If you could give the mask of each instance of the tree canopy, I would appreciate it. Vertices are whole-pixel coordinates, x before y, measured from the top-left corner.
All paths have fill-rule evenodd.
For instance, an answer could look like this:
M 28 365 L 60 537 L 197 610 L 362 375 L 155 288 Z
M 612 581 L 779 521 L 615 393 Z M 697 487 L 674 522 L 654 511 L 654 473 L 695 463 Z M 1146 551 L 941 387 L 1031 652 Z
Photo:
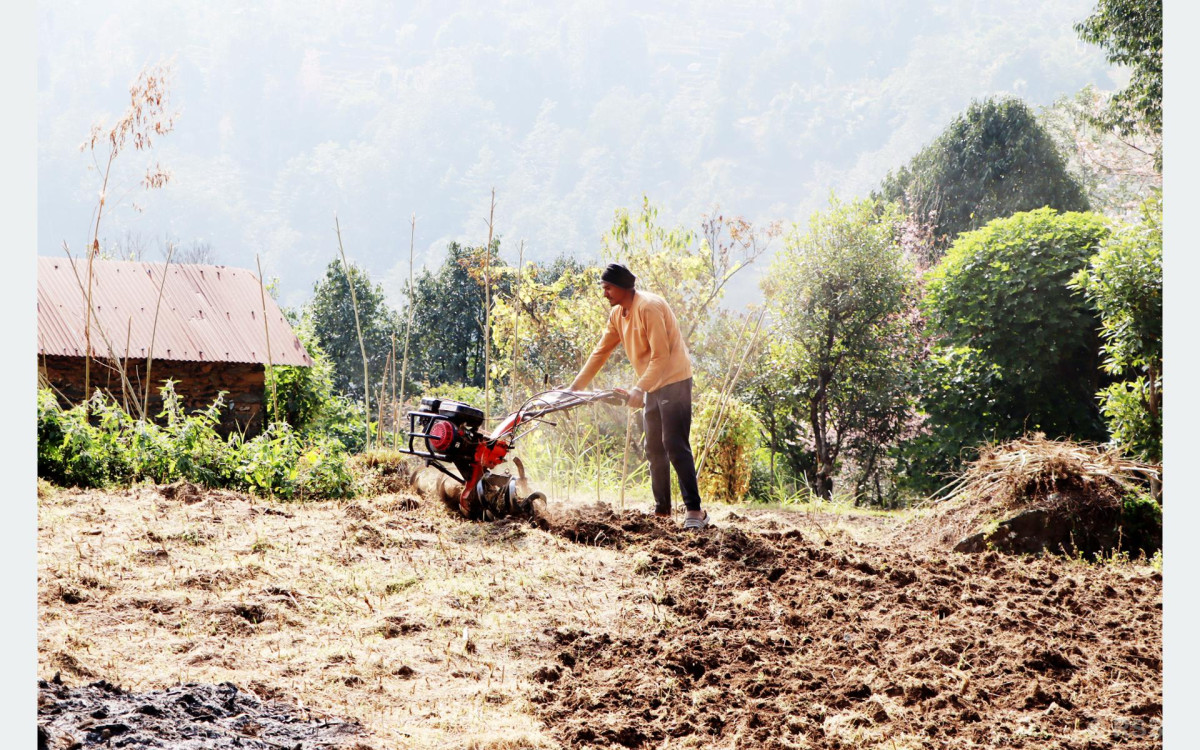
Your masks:
M 827 211 L 812 214 L 805 234 L 796 229 L 785 238 L 786 246 L 772 265 L 767 291 L 775 327 L 767 358 L 775 375 L 774 396 L 792 407 L 791 419 L 806 425 L 805 436 L 812 446 L 815 492 L 824 499 L 831 498 L 833 476 L 842 450 L 866 434 L 877 447 L 896 436 L 908 410 L 907 378 L 916 354 L 915 339 L 903 312 L 912 304 L 913 269 L 901 250 L 898 239 L 903 218 L 898 206 L 865 199 L 845 204 L 833 198 Z
M 363 365 L 350 290 L 345 268 L 336 258 L 327 265 L 325 276 L 314 285 L 314 296 L 306 308 L 319 343 L 333 365 L 333 385 L 336 390 L 359 400 L 363 394 Z M 403 331 L 398 315 L 388 306 L 382 286 L 372 283 L 366 271 L 351 263 L 350 276 L 353 280 L 372 388 L 381 382 L 392 351 L 392 336 Z
M 1096 122 L 1127 136 L 1145 128 L 1157 136 L 1162 134 L 1162 0 L 1099 0 L 1094 13 L 1074 27 L 1082 39 L 1103 48 L 1109 62 L 1127 66 L 1130 70 L 1131 78 L 1127 86 L 1112 97 L 1106 110 Z M 1161 171 L 1161 143 L 1156 160 Z
M 972 102 L 965 112 L 955 118 L 937 139 L 896 172 L 887 174 L 880 189 L 883 199 L 900 201 L 919 221 L 932 225 L 934 244 L 942 251 L 962 232 L 977 229 L 993 219 L 1047 206 L 1060 211 L 1084 211 L 1089 207 L 1083 188 L 1068 172 L 1062 156 L 1028 107 L 1017 98 L 1003 98 Z

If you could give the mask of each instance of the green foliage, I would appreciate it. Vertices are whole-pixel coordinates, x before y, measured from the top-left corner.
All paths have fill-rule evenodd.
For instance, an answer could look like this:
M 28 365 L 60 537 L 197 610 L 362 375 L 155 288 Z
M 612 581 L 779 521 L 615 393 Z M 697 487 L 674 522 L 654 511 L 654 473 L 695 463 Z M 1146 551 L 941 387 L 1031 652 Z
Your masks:
M 1039 120 L 1054 140 L 1066 160 L 1068 169 L 1084 188 L 1092 210 L 1120 220 L 1132 220 L 1138 215 L 1140 204 L 1156 189 L 1161 189 L 1162 177 L 1160 169 L 1156 168 L 1156 156 L 1161 150 L 1161 134 L 1145 132 L 1122 134 L 1095 123 L 1107 110 L 1111 97 L 1089 85 L 1072 96 L 1064 95 L 1039 113 Z
M 954 470 L 976 445 L 989 440 L 1004 440 L 1036 429 L 1052 437 L 1070 436 L 1084 440 L 1100 440 L 1106 435 L 1093 395 L 1099 387 L 1097 320 L 1084 299 L 1069 288 L 1068 283 L 1110 232 L 1106 219 L 1092 213 L 1059 213 L 1046 208 L 992 221 L 981 229 L 960 235 L 937 268 L 930 274 L 924 306 L 931 331 L 940 337 L 924 371 L 920 398 L 929 434 L 907 445 L 905 462 L 910 473 L 927 472 L 930 479 L 940 472 Z
M 452 241 L 448 247 L 446 259 L 435 274 L 425 269 L 417 278 L 412 298 L 413 312 L 409 373 L 411 382 L 424 381 L 435 384 L 462 383 L 481 387 L 485 385 L 484 329 L 485 311 L 484 267 L 487 262 L 484 247 L 466 247 Z M 504 262 L 498 258 L 499 242 L 497 237 L 491 249 L 492 302 L 494 306 L 499 295 L 508 292 Z
M 305 317 L 309 318 L 319 347 L 325 352 L 332 366 L 332 383 L 335 390 L 359 401 L 363 399 L 363 364 L 349 284 L 344 266 L 340 260 L 332 260 L 327 268 L 325 276 L 314 285 L 314 296 L 305 309 Z M 371 282 L 366 271 L 351 264 L 350 276 L 353 280 L 364 344 L 367 352 L 368 372 L 373 388 L 383 377 L 392 349 L 393 335 L 398 335 L 402 342 L 403 328 L 398 315 L 388 307 L 382 287 Z
M 302 430 L 317 420 L 329 408 L 329 403 L 334 397 L 333 374 L 333 364 L 321 346 L 311 317 L 305 315 L 293 323 L 293 330 L 313 361 L 312 367 L 288 366 L 266 367 L 265 392 L 269 421 L 285 421 L 294 428 Z M 278 413 L 270 396 L 273 389 L 278 403 Z
M 1163 305 L 1162 248 L 1162 196 L 1155 195 L 1143 203 L 1143 222 L 1122 227 L 1105 241 L 1086 269 L 1080 270 L 1071 281 L 1072 288 L 1083 291 L 1100 316 L 1104 370 L 1109 374 L 1127 379 L 1100 391 L 1101 406 L 1113 439 L 1142 456 L 1154 461 L 1162 460 L 1162 325 Z
M 801 440 L 787 440 L 780 448 L 785 452 L 811 450 L 815 472 L 811 475 L 815 493 L 826 500 L 832 496 L 832 480 L 843 449 L 885 444 L 895 439 L 909 410 L 910 378 L 918 350 L 911 310 L 915 277 L 898 244 L 903 218 L 897 206 L 866 199 L 845 204 L 832 197 L 828 212 L 814 214 L 804 235 L 796 228 L 786 239 L 786 248 L 774 261 L 766 290 L 775 325 L 767 356 L 767 375 L 758 382 L 768 400 L 785 406 L 793 429 L 806 428 Z M 766 414 L 768 426 L 779 421 L 779 414 Z M 805 461 L 793 459 L 792 464 L 802 466 Z
M 741 217 L 710 216 L 703 219 L 700 233 L 680 227 L 667 228 L 658 222 L 658 209 L 643 195 L 643 204 L 636 216 L 624 207 L 615 212 L 613 225 L 603 239 L 602 255 L 625 264 L 638 278 L 638 287 L 662 296 L 670 306 L 679 322 L 682 336 L 690 348 L 693 344 L 696 332 L 704 329 L 729 280 L 761 255 L 780 229 L 774 224 L 760 230 Z
M 581 367 L 602 333 L 607 319 L 608 307 L 599 293 L 599 269 L 563 257 L 546 267 L 528 263 L 519 282 L 512 278 L 511 293 L 497 300 L 493 317 L 493 334 L 497 349 L 493 373 L 494 377 L 507 379 L 515 398 L 519 400 L 545 388 L 570 382 Z
M 62 410 L 50 389 L 38 390 L 38 477 L 69 486 L 100 487 L 144 481 L 163 483 L 185 480 L 209 487 L 227 487 L 291 499 L 350 497 L 354 490 L 342 443 L 327 437 L 300 436 L 285 422 L 271 423 L 265 432 L 248 441 L 236 433 L 225 439 L 216 432 L 222 400 L 192 414 L 185 414 L 170 380 L 162 389 L 164 425 L 132 419 L 115 401 L 98 392 L 89 404 Z
M 719 394 L 710 390 L 701 396 L 695 408 L 691 431 L 691 444 L 698 462 L 703 454 L 703 462 L 697 479 L 702 496 L 715 502 L 740 503 L 749 491 L 755 452 L 759 445 L 760 427 L 751 408 L 735 398 L 729 397 L 722 401 Z M 716 430 L 714 422 L 720 418 L 720 429 Z M 707 453 L 704 453 L 706 437 L 709 441 Z
M 1062 157 L 1029 108 L 1017 98 L 973 102 L 935 141 L 917 154 L 907 166 L 887 175 L 880 189 L 885 200 L 901 201 L 920 222 L 932 224 L 936 249 L 943 250 L 962 232 L 981 227 L 990 220 L 1046 206 L 1063 211 L 1084 211 L 1089 207 L 1082 187 L 1067 171 Z
M 1149 495 L 1144 493 L 1130 493 L 1123 499 L 1121 511 L 1120 526 L 1123 551 L 1137 552 L 1149 556 L 1162 550 L 1162 505 Z
M 1131 71 L 1131 78 L 1127 86 L 1113 96 L 1105 113 L 1097 119 L 1097 123 L 1125 135 L 1132 134 L 1144 129 L 1156 134 L 1162 133 L 1162 0 L 1098 0 L 1095 12 L 1074 28 L 1081 38 L 1102 48 L 1109 62 L 1125 66 Z M 1158 166 L 1161 171 L 1161 148 L 1156 155 Z

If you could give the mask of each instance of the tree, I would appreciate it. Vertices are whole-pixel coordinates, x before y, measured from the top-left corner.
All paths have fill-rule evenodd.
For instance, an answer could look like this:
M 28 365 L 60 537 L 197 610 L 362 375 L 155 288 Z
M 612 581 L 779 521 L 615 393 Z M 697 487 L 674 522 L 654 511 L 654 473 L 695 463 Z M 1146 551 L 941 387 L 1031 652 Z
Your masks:
M 314 296 L 304 311 L 312 321 L 320 347 L 325 351 L 333 365 L 333 385 L 336 390 L 358 400 L 363 397 L 363 364 L 347 276 L 340 259 L 334 259 L 327 267 L 325 276 L 314 285 Z M 392 336 L 401 329 L 398 315 L 388 307 L 382 287 L 371 282 L 366 271 L 351 263 L 350 267 L 356 296 L 372 389 L 383 379 L 392 348 Z
M 526 264 L 519 286 L 512 278 L 513 270 L 509 270 L 509 292 L 497 300 L 493 315 L 497 356 L 493 359 L 496 377 L 506 379 L 513 393 L 532 393 L 547 387 L 568 383 L 580 369 L 605 327 L 608 309 L 599 293 L 599 269 L 562 255 L 548 265 Z M 514 343 L 518 344 L 517 361 L 513 361 Z
M 602 255 L 626 264 L 638 278 L 638 287 L 662 296 L 677 316 L 685 343 L 691 346 L 696 331 L 704 328 L 713 309 L 723 296 L 725 287 L 734 276 L 761 256 L 780 230 L 777 224 L 758 229 L 741 217 L 726 218 L 721 214 L 703 217 L 700 236 L 682 227 L 668 228 L 658 225 L 658 211 L 644 195 L 640 212 L 635 216 L 623 207 L 615 212 L 613 225 L 603 239 Z
M 434 384 L 463 384 L 482 388 L 485 382 L 484 327 L 485 323 L 483 275 L 479 272 L 485 247 L 466 247 L 452 241 L 448 246 L 446 258 L 436 274 L 425 269 L 417 279 L 411 301 L 413 306 L 411 378 Z M 499 238 L 495 238 L 491 253 L 493 282 L 497 287 L 492 296 L 494 306 L 497 292 L 507 292 L 503 261 L 498 260 Z
M 1111 99 L 1090 85 L 1073 95 L 1060 97 L 1053 105 L 1042 110 L 1038 118 L 1065 156 L 1068 170 L 1084 187 L 1091 209 L 1125 221 L 1135 220 L 1139 213 L 1141 204 L 1154 189 L 1162 189 L 1161 165 L 1155 162 L 1161 150 L 1161 134 L 1142 132 L 1122 134 L 1096 124 L 1107 110 Z
M 1124 379 L 1108 386 L 1097 394 L 1113 440 L 1152 461 L 1162 462 L 1162 317 L 1163 313 L 1162 244 L 1162 195 L 1156 195 L 1144 201 L 1142 222 L 1124 226 L 1108 238 L 1086 268 L 1078 272 L 1071 282 L 1072 288 L 1083 291 L 1100 316 L 1104 372 Z
M 956 469 L 964 453 L 984 442 L 1013 438 L 1035 429 L 1053 437 L 1100 440 L 1106 435 L 1093 395 L 1099 388 L 1099 342 L 1096 316 L 1083 298 L 1067 286 L 1110 233 L 1106 219 L 1091 213 L 1061 213 L 1045 208 L 991 221 L 981 229 L 961 234 L 929 277 L 923 307 L 936 343 L 926 368 L 920 396 L 928 433 L 910 446 L 910 465 L 930 473 Z
M 903 215 L 896 204 L 884 204 L 872 199 L 845 204 L 832 197 L 828 211 L 810 216 L 807 234 L 800 235 L 797 227 L 787 239 L 784 251 L 774 260 L 766 293 L 776 323 L 768 357 L 776 374 L 774 399 L 791 404 L 794 419 L 804 421 L 814 460 L 813 490 L 823 499 L 832 498 L 834 474 L 843 451 L 859 434 L 883 443 L 892 440 L 909 409 L 906 383 L 918 350 L 906 311 L 911 305 L 915 277 L 899 243 Z
M 900 201 L 919 220 L 933 225 L 935 245 L 940 255 L 959 233 L 979 228 L 990 220 L 1046 206 L 1063 211 L 1083 211 L 1090 207 L 1081 185 L 1069 174 L 1053 142 L 1026 105 L 1017 98 L 1004 98 L 974 102 L 934 141 L 897 172 L 886 175 L 879 194 L 886 200 Z
M 1082 39 L 1103 49 L 1109 62 L 1130 67 L 1131 77 L 1129 84 L 1112 97 L 1106 110 L 1095 119 L 1097 124 L 1127 136 L 1144 130 L 1160 137 L 1162 132 L 1162 0 L 1099 0 L 1093 14 L 1074 27 Z M 1157 167 L 1161 171 L 1161 142 L 1155 154 Z

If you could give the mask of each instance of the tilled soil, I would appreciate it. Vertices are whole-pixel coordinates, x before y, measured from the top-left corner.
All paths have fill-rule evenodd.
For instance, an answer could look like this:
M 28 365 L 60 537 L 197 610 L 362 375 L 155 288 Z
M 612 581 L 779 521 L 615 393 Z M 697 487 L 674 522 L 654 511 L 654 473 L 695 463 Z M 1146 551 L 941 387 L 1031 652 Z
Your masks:
M 38 681 L 39 748 L 62 750 L 93 747 L 166 748 L 173 750 L 223 749 L 227 748 L 304 750 L 311 748 L 352 748 L 361 730 L 359 724 L 307 716 L 303 710 L 279 701 L 261 701 L 228 683 L 217 685 L 185 684 L 167 689 L 141 693 L 127 692 L 102 680 L 73 689 L 55 681 Z
M 575 541 L 617 545 L 642 558 L 648 594 L 664 612 L 664 628 L 635 636 L 561 629 L 556 656 L 532 675 L 544 687 L 532 697 L 541 718 L 564 746 L 795 748 L 1062 748 L 1074 750 L 1162 747 L 1162 578 L 1158 573 L 1051 558 L 1003 557 L 998 554 L 919 556 L 905 549 L 808 540 L 798 530 L 761 532 L 729 526 L 690 533 L 634 512 L 619 516 L 596 507 L 556 521 L 549 529 Z

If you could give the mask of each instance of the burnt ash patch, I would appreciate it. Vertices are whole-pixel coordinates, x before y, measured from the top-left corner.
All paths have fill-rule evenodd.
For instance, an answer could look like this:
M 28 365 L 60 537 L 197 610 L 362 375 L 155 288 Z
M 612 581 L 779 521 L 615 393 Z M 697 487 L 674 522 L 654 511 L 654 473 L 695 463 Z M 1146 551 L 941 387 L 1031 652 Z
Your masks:
M 39 738 L 44 734 L 49 748 L 125 747 L 188 750 L 237 748 L 269 750 L 352 747 L 363 731 L 358 723 L 315 716 L 279 700 L 263 701 L 229 683 L 207 685 L 190 683 L 162 690 L 140 693 L 128 692 L 103 680 L 72 689 L 59 681 L 38 681 L 38 714 Z

